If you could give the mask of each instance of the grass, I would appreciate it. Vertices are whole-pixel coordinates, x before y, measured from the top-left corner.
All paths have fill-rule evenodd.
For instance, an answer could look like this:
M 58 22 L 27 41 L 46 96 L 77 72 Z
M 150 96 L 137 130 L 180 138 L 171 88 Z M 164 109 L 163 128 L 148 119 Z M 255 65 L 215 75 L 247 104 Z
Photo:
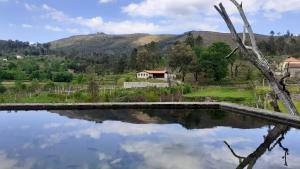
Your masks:
M 251 89 L 243 88 L 235 88 L 216 86 L 210 86 L 208 87 L 204 87 L 201 89 L 195 92 L 191 93 L 185 95 L 185 97 L 190 98 L 204 98 L 209 97 L 213 99 L 213 100 L 222 101 L 242 102 L 251 102 L 255 101 L 254 95 L 252 90 Z
M 282 102 L 279 102 L 278 104 L 280 109 L 283 113 L 287 113 L 287 111 Z M 298 101 L 293 101 L 295 105 L 298 112 L 299 114 L 300 110 L 300 102 Z

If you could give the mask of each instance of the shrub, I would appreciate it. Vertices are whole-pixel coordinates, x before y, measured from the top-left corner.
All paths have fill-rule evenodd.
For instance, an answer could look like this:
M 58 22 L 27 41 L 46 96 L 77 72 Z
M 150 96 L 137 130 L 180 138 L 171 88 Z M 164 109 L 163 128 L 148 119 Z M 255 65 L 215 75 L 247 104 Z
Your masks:
M 15 80 L 15 90 L 19 91 L 23 91 L 27 88 L 26 84 L 25 84 L 21 81 L 17 80 L 16 82 Z
M 44 90 L 48 90 L 54 88 L 55 86 L 54 82 L 50 81 L 49 81 L 45 84 L 44 89 Z
M 183 94 L 187 94 L 192 92 L 192 86 L 188 84 L 184 84 L 186 85 L 183 85 Z
M 71 73 L 65 72 L 56 72 L 55 74 L 54 72 L 52 78 L 54 82 L 71 82 L 73 79 L 73 75 Z
M 6 90 L 5 86 L 3 86 L 0 82 L 0 92 L 1 94 L 6 92 Z
M 128 76 L 125 78 L 125 82 L 132 82 L 133 81 L 131 77 Z

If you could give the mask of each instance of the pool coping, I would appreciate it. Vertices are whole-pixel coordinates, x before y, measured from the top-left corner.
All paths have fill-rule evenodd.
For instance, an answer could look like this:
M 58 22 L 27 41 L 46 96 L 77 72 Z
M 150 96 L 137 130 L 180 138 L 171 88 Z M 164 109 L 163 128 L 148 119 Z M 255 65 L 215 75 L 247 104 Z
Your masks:
M 126 103 L 120 103 L 114 102 L 116 103 L 68 103 L 70 104 L 62 103 L 48 103 L 44 104 L 40 103 L 28 104 L 0 104 L 0 110 L 5 111 L 13 111 L 22 110 L 26 111 L 31 110 L 67 110 L 100 109 L 216 109 L 238 113 L 253 116 L 280 123 L 289 125 L 293 127 L 300 128 L 300 116 L 293 116 L 286 114 L 270 111 L 262 109 L 254 108 L 230 103 L 218 102 L 142 102 L 134 103 L 136 102 Z

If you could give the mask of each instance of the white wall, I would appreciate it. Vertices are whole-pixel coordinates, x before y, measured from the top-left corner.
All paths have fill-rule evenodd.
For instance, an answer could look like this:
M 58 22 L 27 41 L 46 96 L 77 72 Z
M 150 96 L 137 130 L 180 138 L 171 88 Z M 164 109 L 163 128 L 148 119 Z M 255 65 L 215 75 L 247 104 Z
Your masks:
M 124 88 L 141 88 L 152 87 L 163 88 L 168 87 L 168 83 L 157 83 L 141 82 L 124 82 Z

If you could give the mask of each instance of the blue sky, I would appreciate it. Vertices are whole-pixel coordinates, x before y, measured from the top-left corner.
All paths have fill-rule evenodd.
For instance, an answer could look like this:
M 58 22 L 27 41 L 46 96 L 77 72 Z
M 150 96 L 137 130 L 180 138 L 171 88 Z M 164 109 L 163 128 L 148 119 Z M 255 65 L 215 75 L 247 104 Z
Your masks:
M 147 33 L 156 34 L 180 34 L 187 31 L 194 30 L 215 31 L 228 32 L 221 18 L 213 8 L 213 5 L 223 2 L 234 22 L 240 30 L 242 25 L 236 10 L 231 4 L 229 0 L 84 0 L 0 0 L 0 39 L 9 39 L 36 42 L 46 42 L 74 35 L 101 32 L 112 34 Z M 300 23 L 298 22 L 300 15 L 300 0 L 244 0 L 243 3 L 250 21 L 256 33 L 269 34 L 270 30 L 284 33 L 288 30 L 295 34 L 300 34 Z

